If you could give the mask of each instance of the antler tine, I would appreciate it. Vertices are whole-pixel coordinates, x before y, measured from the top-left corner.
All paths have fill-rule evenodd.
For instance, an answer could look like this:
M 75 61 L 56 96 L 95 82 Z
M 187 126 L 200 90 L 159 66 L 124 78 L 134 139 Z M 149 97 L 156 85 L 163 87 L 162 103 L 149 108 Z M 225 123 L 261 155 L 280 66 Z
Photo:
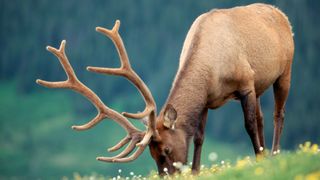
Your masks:
M 94 118 L 86 124 L 82 125 L 75 126 L 77 125 L 72 126 L 72 129 L 77 130 L 86 130 L 94 126 L 98 123 L 105 118 L 106 118 L 106 115 L 100 112 L 99 112 L 95 118 Z
M 127 147 L 124 151 L 116 156 L 112 157 L 97 157 L 97 160 L 107 162 L 120 162 L 120 163 L 133 161 L 134 160 L 141 155 L 145 148 L 148 144 L 153 133 L 152 131 L 147 131 L 142 140 L 138 143 L 140 139 L 132 140 L 132 141 Z M 134 145 L 135 143 L 137 147 L 138 145 L 138 149 L 130 156 L 128 157 L 124 157 L 126 156 L 133 151 L 134 147 Z M 116 146 L 122 143 L 120 140 L 120 143 L 115 146 L 117 148 Z M 126 141 L 126 138 L 122 140 Z M 109 150 L 110 152 L 110 149 Z
M 152 95 L 149 89 L 148 88 L 138 75 L 132 70 L 130 62 L 127 53 L 120 35 L 118 31 L 120 26 L 120 22 L 121 21 L 117 20 L 112 30 L 106 29 L 101 27 L 97 27 L 96 30 L 97 31 L 107 36 L 112 40 L 115 45 L 118 52 L 120 58 L 121 66 L 120 68 L 111 68 L 91 67 L 87 67 L 87 70 L 93 72 L 106 74 L 117 75 L 126 77 L 129 81 L 135 85 L 144 99 L 146 103 L 146 106 L 143 112 L 135 113 L 130 113 L 124 112 L 122 113 L 125 117 L 137 119 L 140 119 L 145 117 L 156 111 L 156 105 Z M 154 127 L 150 127 L 148 128 L 154 129 Z M 154 120 L 149 119 L 152 121 Z M 153 125 L 153 123 L 150 124 Z
M 100 161 L 109 162 L 117 162 L 121 163 L 128 162 L 132 161 L 138 158 L 143 152 L 146 147 L 147 146 L 139 146 L 138 148 L 131 156 L 123 158 L 117 158 L 111 157 L 113 158 L 107 157 L 97 157 L 96 159 Z
M 131 65 L 128 58 L 127 53 L 124 47 L 124 45 L 122 40 L 119 41 L 118 38 L 119 36 L 121 38 L 119 34 L 120 22 L 119 20 L 116 20 L 114 27 L 110 30 L 102 27 L 96 27 L 96 31 L 101 33 L 105 35 L 111 39 L 117 48 L 118 53 L 120 57 L 121 63 L 121 67 L 119 68 L 112 68 L 92 67 L 87 67 L 87 70 L 90 71 L 100 73 L 115 75 L 121 75 L 123 76 L 130 68 L 131 70 Z M 124 48 L 119 49 L 118 47 L 122 47 Z
M 126 137 L 119 141 L 117 144 L 110 148 L 108 148 L 108 152 L 112 152 L 117 150 L 124 146 L 126 144 L 131 140 L 131 137 L 130 136 L 126 136 Z
M 69 88 L 70 84 L 69 79 L 73 77 L 74 73 L 74 72 L 72 68 L 66 59 L 62 57 L 65 56 L 65 46 L 66 42 L 67 41 L 63 40 L 60 45 L 59 49 L 49 46 L 46 47 L 46 49 L 55 55 L 59 60 L 67 75 L 68 79 L 64 81 L 52 82 L 46 81 L 39 79 L 36 80 L 36 84 L 37 83 L 40 85 L 50 88 Z
M 117 159 L 122 158 L 126 156 L 132 152 L 136 146 L 137 142 L 141 139 L 139 138 L 134 138 L 136 139 L 132 139 L 132 140 L 126 148 L 119 154 L 113 157 L 108 157 L 111 159 Z

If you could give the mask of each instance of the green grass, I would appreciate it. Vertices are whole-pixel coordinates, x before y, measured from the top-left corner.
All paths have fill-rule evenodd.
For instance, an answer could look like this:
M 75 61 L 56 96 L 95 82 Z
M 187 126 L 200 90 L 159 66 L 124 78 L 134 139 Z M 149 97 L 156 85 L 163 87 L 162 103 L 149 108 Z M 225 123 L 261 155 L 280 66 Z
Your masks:
M 276 179 L 320 179 L 320 157 L 319 150 L 317 145 L 310 146 L 307 142 L 301 149 L 296 152 L 286 152 L 281 154 L 274 157 L 268 157 L 258 162 L 252 159 L 248 158 L 243 159 L 236 162 L 236 164 L 224 167 L 220 165 L 215 165 L 210 168 L 204 168 L 202 173 L 199 177 L 199 179 Z
M 267 156 L 257 162 L 253 157 L 246 157 L 242 159 L 238 159 L 235 163 L 225 162 L 217 162 L 209 166 L 205 166 L 201 167 L 200 174 L 196 176 L 192 175 L 189 167 L 185 168 L 182 173 L 171 176 L 165 176 L 164 179 L 211 179 L 223 180 L 228 179 L 260 179 L 276 180 L 289 179 L 300 180 L 304 179 L 311 180 L 320 180 L 320 154 L 318 146 L 317 144 L 312 145 L 307 141 L 304 145 L 300 145 L 300 148 L 294 152 L 283 152 L 274 157 Z M 144 177 L 133 174 L 124 177 L 120 171 L 119 175 L 112 178 L 119 179 L 161 179 L 154 170 L 149 176 Z M 97 175 L 85 176 L 81 177 L 79 174 L 75 174 L 73 179 L 110 179 L 105 177 Z

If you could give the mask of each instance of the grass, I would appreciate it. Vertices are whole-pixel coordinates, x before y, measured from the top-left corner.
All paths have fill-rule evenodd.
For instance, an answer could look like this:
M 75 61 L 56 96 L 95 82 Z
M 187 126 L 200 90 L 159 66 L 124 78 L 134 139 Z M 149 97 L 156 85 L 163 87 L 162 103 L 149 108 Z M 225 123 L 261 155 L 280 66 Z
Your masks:
M 189 167 L 183 166 L 181 167 L 182 173 L 171 176 L 166 176 L 162 179 L 211 179 L 247 179 L 266 179 L 270 180 L 285 179 L 304 180 L 302 179 L 311 180 L 320 180 L 320 151 L 317 144 L 313 144 L 307 142 L 300 146 L 299 149 L 294 152 L 283 152 L 274 157 L 267 156 L 257 162 L 253 157 L 246 157 L 242 159 L 238 159 L 234 164 L 227 161 L 214 162 L 210 167 L 202 166 L 201 169 L 200 174 L 196 176 L 192 175 Z M 161 179 L 154 170 L 149 176 L 143 177 L 132 172 L 126 176 L 122 175 L 122 170 L 119 170 L 117 177 L 106 177 L 99 175 L 83 176 L 83 177 L 78 174 L 74 174 L 74 179 L 80 180 L 83 179 L 156 179 Z

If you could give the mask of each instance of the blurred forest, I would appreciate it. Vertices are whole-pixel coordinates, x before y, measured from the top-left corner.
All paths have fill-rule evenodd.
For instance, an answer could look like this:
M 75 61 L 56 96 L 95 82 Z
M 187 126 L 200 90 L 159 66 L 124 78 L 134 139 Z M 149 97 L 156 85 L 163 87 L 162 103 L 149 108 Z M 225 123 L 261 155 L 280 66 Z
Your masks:
M 97 93 L 107 105 L 119 111 L 135 112 L 143 110 L 144 103 L 136 89 L 127 81 L 120 77 L 98 75 L 85 70 L 86 66 L 118 67 L 119 63 L 117 53 L 111 41 L 94 30 L 97 25 L 111 29 L 116 19 L 121 19 L 120 32 L 126 46 L 133 67 L 150 88 L 160 109 L 165 101 L 178 66 L 179 56 L 186 33 L 197 16 L 214 8 L 225 8 L 257 2 L 250 0 L 186 0 L 182 1 L 154 0 L 104 0 L 88 1 L 70 0 L 66 1 L 34 0 L 27 1 L 11 0 L 0 0 L 0 40 L 0 162 L 0 179 L 18 178 L 29 179 L 43 178 L 48 179 L 58 179 L 64 176 L 69 177 L 75 172 L 82 174 L 99 173 L 109 177 L 117 173 L 120 167 L 124 173 L 132 172 L 145 174 L 156 168 L 147 149 L 137 161 L 126 164 L 109 164 L 96 161 L 95 156 L 111 156 L 106 150 L 126 135 L 124 130 L 112 121 L 106 120 L 90 130 L 83 132 L 74 132 L 70 127 L 75 124 L 83 124 L 96 115 L 96 109 L 85 99 L 76 93 L 66 90 L 45 89 L 34 82 L 38 78 L 51 81 L 64 80 L 65 75 L 56 57 L 44 49 L 48 45 L 58 47 L 62 39 L 67 39 L 66 52 L 79 78 Z M 272 4 L 278 7 L 288 15 L 293 27 L 295 43 L 295 56 L 293 66 L 291 91 L 287 102 L 285 124 L 281 142 L 282 148 L 290 150 L 307 140 L 320 144 L 320 94 L 320 60 L 320 22 L 318 18 L 320 14 L 320 1 L 306 0 L 267 0 L 262 2 Z M 209 163 L 207 156 L 211 152 L 217 152 L 220 160 L 223 158 L 234 159 L 239 156 L 253 155 L 252 147 L 244 127 L 243 116 L 238 102 L 231 102 L 221 108 L 210 112 L 206 130 L 206 139 L 202 161 L 204 164 Z M 265 120 L 265 133 L 268 147 L 271 148 L 273 129 L 273 94 L 270 89 L 261 99 Z

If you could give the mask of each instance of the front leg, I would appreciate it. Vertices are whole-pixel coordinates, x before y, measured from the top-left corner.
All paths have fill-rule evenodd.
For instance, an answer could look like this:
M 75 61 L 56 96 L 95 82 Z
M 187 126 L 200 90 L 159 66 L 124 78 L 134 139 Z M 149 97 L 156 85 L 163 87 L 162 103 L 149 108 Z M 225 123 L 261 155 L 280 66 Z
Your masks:
M 207 118 L 208 109 L 207 108 L 203 110 L 203 111 L 199 125 L 196 131 L 193 139 L 194 141 L 194 152 L 192 166 L 192 170 L 193 174 L 197 174 L 199 172 L 200 166 L 201 154 L 202 146 L 204 139 L 204 132 L 207 119 Z

